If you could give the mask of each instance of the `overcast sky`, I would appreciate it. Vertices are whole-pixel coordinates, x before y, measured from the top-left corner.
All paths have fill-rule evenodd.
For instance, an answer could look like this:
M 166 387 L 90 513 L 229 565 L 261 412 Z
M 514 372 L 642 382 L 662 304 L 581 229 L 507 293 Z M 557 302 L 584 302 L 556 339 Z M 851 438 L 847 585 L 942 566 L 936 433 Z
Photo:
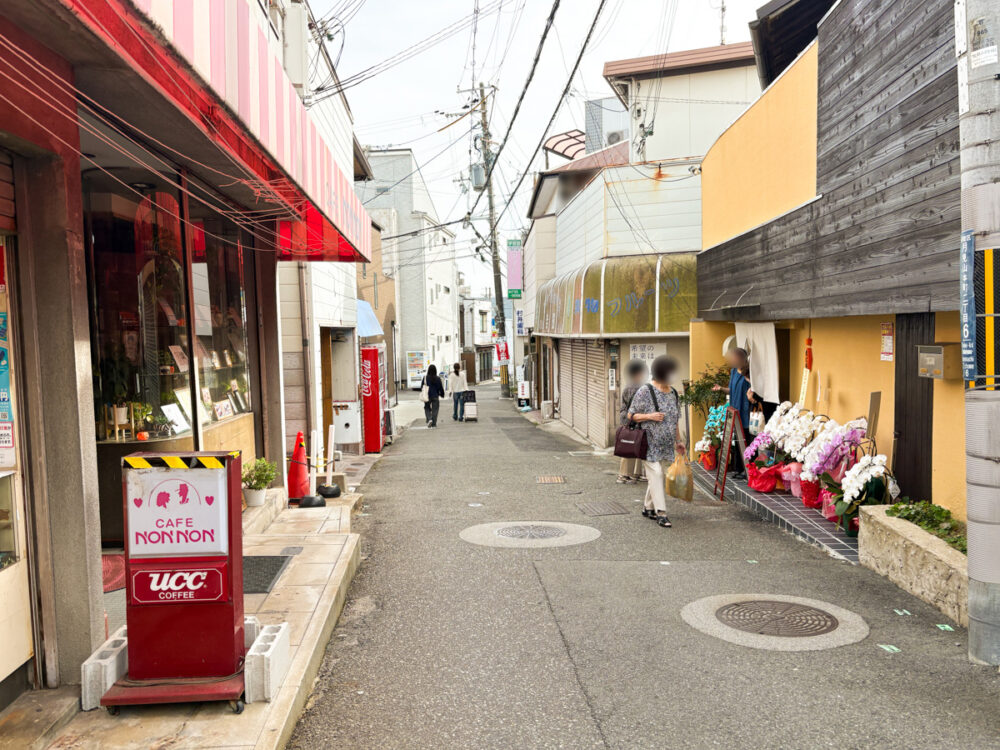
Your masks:
M 498 142 L 506 130 L 552 4 L 550 0 L 505 0 L 500 13 L 481 14 L 475 39 L 475 69 L 472 73 L 472 28 L 463 30 L 419 55 L 346 91 L 360 143 L 374 147 L 412 147 L 442 222 L 464 216 L 476 193 L 462 194 L 458 178 L 468 175 L 470 156 L 469 117 L 439 133 L 452 120 L 436 112 L 460 113 L 469 95 L 455 91 L 480 81 L 497 86 L 490 129 Z M 551 133 L 584 127 L 584 100 L 612 95 L 600 72 L 607 61 L 713 45 L 720 43 L 720 0 L 676 0 L 677 11 L 665 45 L 668 0 L 607 0 L 595 33 Z M 310 0 L 317 17 L 335 11 L 346 13 L 364 2 L 348 23 L 338 72 L 343 80 L 472 14 L 476 0 Z M 599 4 L 599 0 L 562 0 L 538 67 L 501 160 L 496 184 L 498 210 L 507 202 L 511 187 L 526 170 L 537 171 L 543 164 L 541 155 L 529 166 L 528 161 L 557 102 Z M 763 0 L 730 0 L 726 4 L 726 43 L 749 40 L 748 24 Z M 477 289 L 491 283 L 490 267 L 471 258 L 471 232 L 459 229 L 456 241 L 459 265 Z M 526 208 L 533 180 L 530 171 L 501 224 L 500 244 L 527 226 Z M 334 56 L 338 53 L 341 37 L 329 43 Z M 475 215 L 486 217 L 485 197 Z M 483 9 L 496 0 L 478 0 Z M 485 234 L 487 221 L 477 224 Z

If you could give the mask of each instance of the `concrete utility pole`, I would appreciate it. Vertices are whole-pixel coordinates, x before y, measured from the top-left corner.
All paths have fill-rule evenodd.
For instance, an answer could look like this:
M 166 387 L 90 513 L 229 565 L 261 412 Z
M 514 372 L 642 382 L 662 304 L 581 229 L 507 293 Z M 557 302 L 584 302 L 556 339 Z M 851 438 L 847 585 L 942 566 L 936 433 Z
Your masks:
M 1000 389 L 1000 362 L 994 300 L 994 262 L 1000 263 L 1000 251 L 994 261 L 995 248 L 1000 248 L 1000 64 L 997 53 L 1000 36 L 1000 4 L 993 0 L 956 0 L 955 10 L 961 164 L 962 290 L 963 366 L 966 389 L 966 482 L 968 541 L 969 609 L 969 659 L 976 663 L 1000 665 Z
M 503 285 L 500 264 L 499 250 L 497 241 L 495 203 L 492 174 L 490 169 L 492 158 L 488 120 L 487 103 L 484 84 L 479 83 L 482 138 L 481 140 L 484 159 L 484 170 L 490 177 L 486 185 L 490 225 L 489 240 L 491 246 L 496 310 L 495 319 L 498 332 L 498 341 L 505 342 L 508 351 L 512 350 L 511 344 L 506 341 L 506 334 Z M 501 396 L 507 399 L 511 396 L 508 361 L 500 363 Z

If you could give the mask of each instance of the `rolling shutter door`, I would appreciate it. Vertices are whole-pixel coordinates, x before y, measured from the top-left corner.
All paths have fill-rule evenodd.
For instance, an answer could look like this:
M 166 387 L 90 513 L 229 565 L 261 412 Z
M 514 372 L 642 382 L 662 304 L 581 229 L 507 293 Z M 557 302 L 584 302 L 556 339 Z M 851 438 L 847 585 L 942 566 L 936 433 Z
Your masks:
M 588 401 L 587 396 L 587 361 L 586 342 L 581 340 L 573 340 L 572 344 L 573 350 L 573 365 L 572 369 L 573 387 L 573 428 L 582 435 L 586 436 L 588 431 L 587 422 Z
M 572 352 L 571 341 L 564 339 L 558 339 L 558 369 L 559 401 L 560 407 L 559 411 L 560 419 L 568 425 L 572 425 L 573 390 L 572 385 Z
M 0 149 L 0 231 L 16 231 L 13 170 L 12 159 L 9 153 Z
M 607 439 L 606 415 L 607 411 L 607 392 L 605 361 L 605 344 L 601 340 L 596 347 L 593 343 L 588 343 L 586 352 L 587 366 L 587 423 L 588 435 L 591 441 L 601 448 L 606 447 Z

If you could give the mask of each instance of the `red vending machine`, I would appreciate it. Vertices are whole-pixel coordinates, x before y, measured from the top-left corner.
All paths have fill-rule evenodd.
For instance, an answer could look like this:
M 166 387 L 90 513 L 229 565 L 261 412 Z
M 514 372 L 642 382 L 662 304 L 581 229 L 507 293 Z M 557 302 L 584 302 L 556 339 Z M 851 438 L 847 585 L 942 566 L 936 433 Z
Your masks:
M 122 458 L 125 515 L 126 617 L 128 641 L 128 673 L 103 696 L 102 706 L 216 700 L 231 700 L 235 711 L 242 710 L 244 646 L 244 622 L 242 544 L 241 461 L 239 453 L 198 453 L 163 454 L 137 453 Z
M 385 443 L 384 415 L 388 407 L 388 391 L 386 381 L 385 345 L 361 346 L 361 381 L 364 449 L 366 453 L 380 453 Z

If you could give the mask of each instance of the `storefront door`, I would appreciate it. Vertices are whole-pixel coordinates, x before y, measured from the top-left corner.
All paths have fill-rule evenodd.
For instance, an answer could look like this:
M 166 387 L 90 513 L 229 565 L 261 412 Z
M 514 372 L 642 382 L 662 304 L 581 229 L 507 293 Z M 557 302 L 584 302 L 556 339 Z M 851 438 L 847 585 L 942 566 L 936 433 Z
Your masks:
M 34 653 L 25 501 L 21 462 L 17 448 L 20 430 L 15 428 L 16 393 L 12 367 L 17 365 L 17 351 L 13 339 L 8 274 L 14 242 L 13 236 L 0 234 L 0 602 L 4 603 L 0 611 L 0 681 L 4 680 L 32 658 Z

